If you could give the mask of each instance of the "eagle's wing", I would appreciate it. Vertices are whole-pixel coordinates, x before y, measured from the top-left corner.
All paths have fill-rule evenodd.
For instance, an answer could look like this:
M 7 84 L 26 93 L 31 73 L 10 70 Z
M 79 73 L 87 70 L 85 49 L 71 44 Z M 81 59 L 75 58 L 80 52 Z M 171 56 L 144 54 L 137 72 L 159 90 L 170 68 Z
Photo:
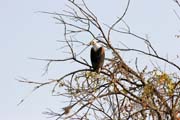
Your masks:
M 102 68 L 104 61 L 105 56 L 105 52 L 103 47 L 101 47 L 96 51 L 95 52 L 93 48 L 91 48 L 91 60 L 92 66 L 95 71 L 98 71 L 100 67 L 101 68 Z

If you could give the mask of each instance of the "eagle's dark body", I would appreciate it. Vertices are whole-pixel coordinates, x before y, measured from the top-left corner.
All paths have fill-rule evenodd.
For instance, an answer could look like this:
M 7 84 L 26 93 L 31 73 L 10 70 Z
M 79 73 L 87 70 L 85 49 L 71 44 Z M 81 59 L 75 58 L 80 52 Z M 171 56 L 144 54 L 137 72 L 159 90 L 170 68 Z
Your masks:
M 91 59 L 92 67 L 95 72 L 100 73 L 101 69 L 103 65 L 105 56 L 105 52 L 103 47 L 96 48 L 96 50 L 93 46 L 91 49 L 91 56 L 90 54 Z

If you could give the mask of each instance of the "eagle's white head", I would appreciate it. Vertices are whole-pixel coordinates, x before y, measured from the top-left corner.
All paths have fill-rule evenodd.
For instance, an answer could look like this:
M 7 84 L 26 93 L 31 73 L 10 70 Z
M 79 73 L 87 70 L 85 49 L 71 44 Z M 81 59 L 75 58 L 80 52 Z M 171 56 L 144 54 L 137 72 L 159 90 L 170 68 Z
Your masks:
M 95 39 L 91 41 L 89 45 L 92 45 L 94 50 L 97 51 L 101 46 L 102 45 L 98 44 L 96 39 Z

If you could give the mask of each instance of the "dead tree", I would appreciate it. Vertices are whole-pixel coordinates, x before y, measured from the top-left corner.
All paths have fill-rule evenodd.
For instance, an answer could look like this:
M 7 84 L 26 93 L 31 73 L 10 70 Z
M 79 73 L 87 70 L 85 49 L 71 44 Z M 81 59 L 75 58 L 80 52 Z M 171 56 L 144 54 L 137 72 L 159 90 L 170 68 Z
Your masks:
M 50 64 L 54 62 L 58 62 L 62 63 L 67 61 L 72 62 L 71 64 L 79 64 L 83 66 L 83 69 L 79 69 L 72 71 L 56 79 L 42 83 L 25 80 L 21 80 L 21 82 L 31 83 L 35 85 L 35 90 L 46 85 L 54 84 L 52 91 L 53 95 L 66 97 L 69 101 L 69 105 L 62 107 L 63 109 L 62 113 L 57 112 L 50 109 L 43 113 L 57 119 L 78 119 L 85 120 L 89 119 L 106 120 L 125 120 L 129 119 L 134 120 L 146 119 L 149 118 L 153 120 L 179 120 L 178 116 L 180 108 L 180 76 L 175 72 L 163 71 L 161 67 L 156 64 L 156 62 L 161 62 L 166 63 L 166 65 L 180 72 L 180 67 L 172 61 L 159 55 L 148 38 L 140 36 L 132 32 L 130 28 L 123 18 L 127 13 L 130 4 L 130 0 L 128 0 L 126 8 L 123 13 L 112 25 L 102 24 L 97 17 L 88 7 L 84 0 L 68 0 L 68 9 L 60 13 L 42 12 L 48 14 L 53 15 L 58 24 L 63 25 L 64 31 L 64 40 L 58 41 L 65 44 L 66 50 L 70 53 L 70 57 L 62 59 L 37 59 L 40 60 L 47 61 L 47 71 Z M 103 44 L 103 45 L 110 54 L 106 56 L 104 66 L 100 74 L 97 74 L 93 72 L 90 65 L 80 52 L 91 41 L 82 41 L 77 39 L 76 36 L 86 33 L 89 38 L 96 39 Z M 125 34 L 141 41 L 144 45 L 146 49 L 142 49 L 130 48 L 126 45 L 120 42 L 124 47 L 117 47 L 113 42 L 112 37 L 112 33 L 120 34 Z M 135 54 L 137 53 L 144 57 L 148 57 L 150 62 L 151 68 L 148 64 L 143 67 L 139 63 L 139 56 L 134 56 L 135 59 L 129 63 L 122 57 L 122 53 L 131 53 Z M 82 45 L 85 46 L 78 51 L 72 47 L 76 45 Z M 126 27 L 123 29 L 119 29 L 115 26 L 119 26 L 122 24 Z M 104 29 L 106 29 L 106 33 Z

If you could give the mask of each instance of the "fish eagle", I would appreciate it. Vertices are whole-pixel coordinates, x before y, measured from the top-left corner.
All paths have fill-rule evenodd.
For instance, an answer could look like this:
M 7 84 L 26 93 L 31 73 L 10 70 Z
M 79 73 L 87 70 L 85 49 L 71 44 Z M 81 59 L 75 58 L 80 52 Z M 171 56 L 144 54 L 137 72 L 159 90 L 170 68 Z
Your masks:
M 90 45 L 92 45 L 90 56 L 93 70 L 94 71 L 98 73 L 100 73 L 101 70 L 103 66 L 105 55 L 105 51 L 103 46 L 98 43 L 97 44 L 97 40 L 92 40 L 90 43 Z

